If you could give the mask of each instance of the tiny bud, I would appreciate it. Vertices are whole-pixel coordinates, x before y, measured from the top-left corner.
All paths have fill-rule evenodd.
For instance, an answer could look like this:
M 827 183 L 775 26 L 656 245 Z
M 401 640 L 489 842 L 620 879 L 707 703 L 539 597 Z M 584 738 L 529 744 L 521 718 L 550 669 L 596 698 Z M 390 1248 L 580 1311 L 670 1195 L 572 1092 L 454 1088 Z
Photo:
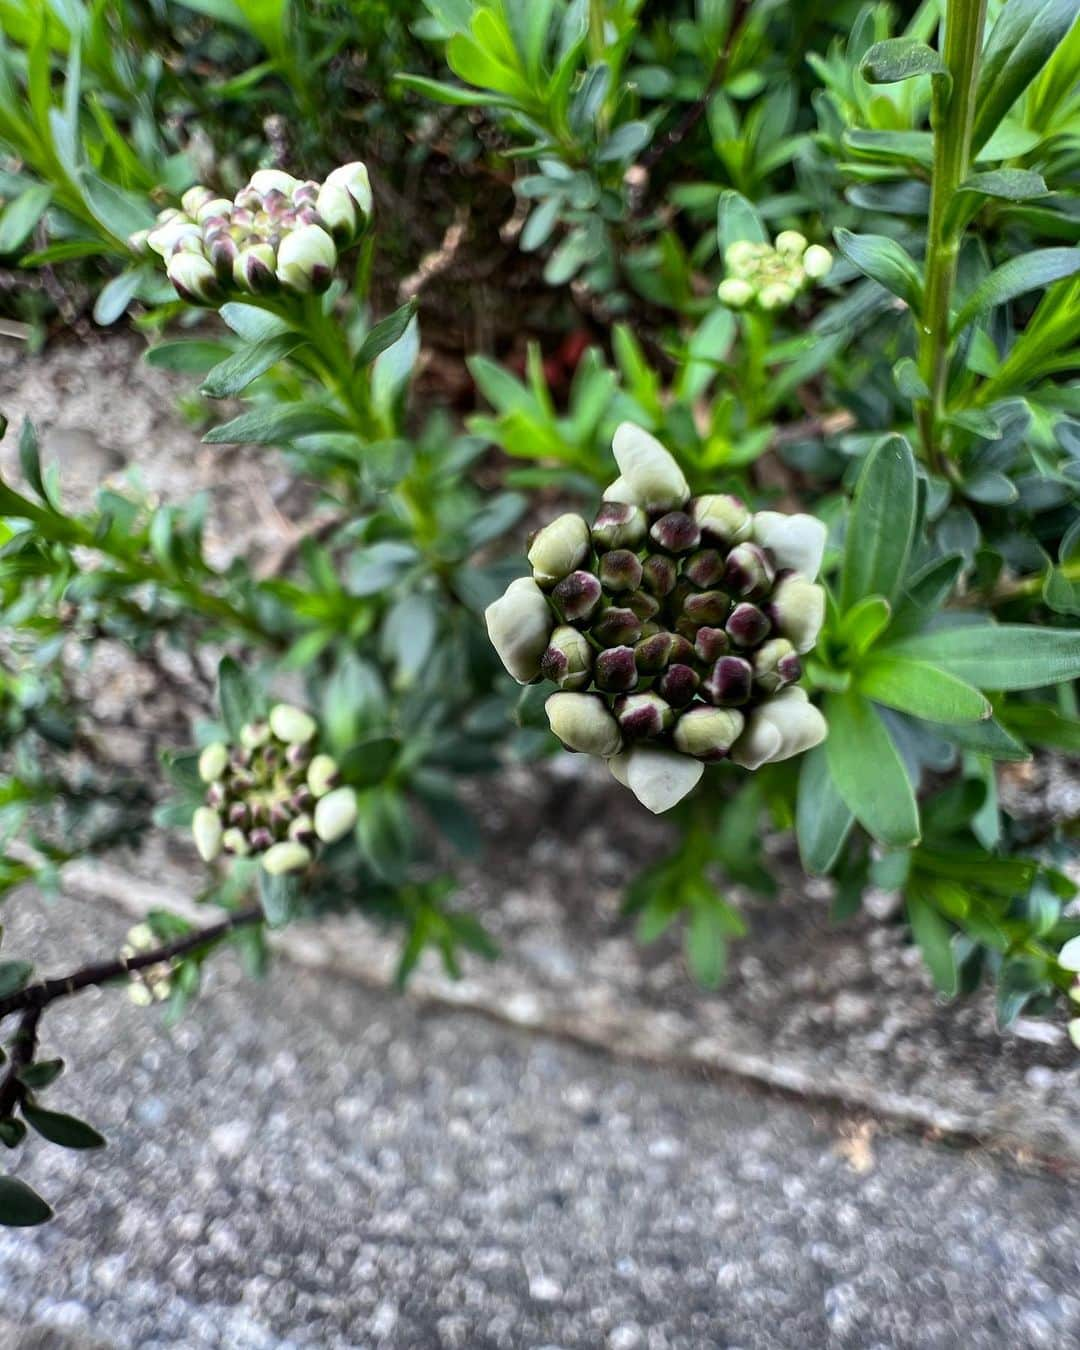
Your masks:
M 641 638 L 641 622 L 633 611 L 628 608 L 613 606 L 603 612 L 592 624 L 590 630 L 592 637 L 604 647 L 613 647 L 635 643 Z
M 584 519 L 572 512 L 560 516 L 539 530 L 532 541 L 527 555 L 536 581 L 541 587 L 547 589 L 578 569 L 590 553 L 590 538 L 589 529 Z
M 210 221 L 217 219 L 227 221 L 231 219 L 233 204 L 230 200 L 223 198 L 208 198 L 197 211 L 193 213 L 196 221 L 201 227 L 205 227 Z
M 730 609 L 730 600 L 723 591 L 714 590 L 687 594 L 682 607 L 686 618 L 695 625 L 718 626 L 723 623 Z
M 248 822 L 250 814 L 248 805 L 242 801 L 235 801 L 228 808 L 227 817 L 228 823 L 232 826 L 245 826 Z
M 720 283 L 717 290 L 717 296 L 721 304 L 731 309 L 740 310 L 746 308 L 754 298 L 755 292 L 752 284 L 747 280 L 736 277 L 728 277 Z
M 832 253 L 826 248 L 820 245 L 811 245 L 806 251 L 801 262 L 806 276 L 812 280 L 823 280 L 831 270 L 833 263 Z
M 700 529 L 702 537 L 708 544 L 729 547 L 749 537 L 752 527 L 752 515 L 741 500 L 734 496 L 722 494 L 709 494 L 696 498 L 690 505 L 690 511 Z
M 652 594 L 661 598 L 667 596 L 674 588 L 678 579 L 678 568 L 672 559 L 659 555 L 651 555 L 643 565 L 643 585 Z
M 752 656 L 755 683 L 768 694 L 773 694 L 785 686 L 796 682 L 802 674 L 801 661 L 792 644 L 786 638 L 774 638 L 762 644 Z
M 202 185 L 195 185 L 185 191 L 181 197 L 181 207 L 184 213 L 193 218 L 197 217 L 198 212 L 203 205 L 213 199 L 213 194 L 210 189 Z
M 337 251 L 332 237 L 318 225 L 307 224 L 284 236 L 278 249 L 276 275 L 281 284 L 300 294 L 325 291 L 331 283 L 337 260 Z
M 792 230 L 784 230 L 776 238 L 774 246 L 777 253 L 782 257 L 786 259 L 796 260 L 801 258 L 807 249 L 807 240 L 800 232 Z
M 734 644 L 746 648 L 755 647 L 767 637 L 772 627 L 769 619 L 762 610 L 746 601 L 737 605 L 728 618 L 725 629 Z
M 274 842 L 274 836 L 270 829 L 263 825 L 257 825 L 250 832 L 248 839 L 252 851 L 261 852 L 272 846 Z
M 558 685 L 560 689 L 577 690 L 589 682 L 593 661 L 593 652 L 587 638 L 577 629 L 569 625 L 561 625 L 553 632 L 547 649 L 541 659 L 540 674 L 546 679 Z
M 683 708 L 692 701 L 700 683 L 700 677 L 692 667 L 681 663 L 670 664 L 659 680 L 657 687 L 661 695 L 673 708 Z
M 222 781 L 217 780 L 209 783 L 205 797 L 207 804 L 216 810 L 220 810 L 226 803 L 228 796 L 227 788 Z
M 307 786 L 301 785 L 291 795 L 288 800 L 289 808 L 300 813 L 306 811 L 315 803 L 315 796 Z
M 621 749 L 622 739 L 618 724 L 601 699 L 594 694 L 559 692 L 549 696 L 545 706 L 551 730 L 566 748 L 609 758 Z
M 651 526 L 649 533 L 656 544 L 667 552 L 677 554 L 689 552 L 697 547 L 700 542 L 701 535 L 699 527 L 691 517 L 682 511 L 673 511 L 664 515 Z
M 149 244 L 149 236 L 151 231 L 147 229 L 142 229 L 133 233 L 128 236 L 127 243 L 130 250 L 135 254 L 139 256 L 144 256 L 150 251 Z
M 750 698 L 752 686 L 752 668 L 749 662 L 738 656 L 724 656 L 717 661 L 701 687 L 703 695 L 711 704 L 722 707 L 735 707 L 746 703 Z
M 192 820 L 192 830 L 196 848 L 203 861 L 211 862 L 221 853 L 223 830 L 222 821 L 217 811 L 207 806 L 201 806 L 195 810 Z
M 729 245 L 725 250 L 724 261 L 728 270 L 738 274 L 744 273 L 753 267 L 758 261 L 762 254 L 763 245 L 747 240 L 738 240 Z
M 308 762 L 311 756 L 310 746 L 306 744 L 291 744 L 286 751 L 285 758 L 287 764 L 292 768 L 303 768 Z
M 642 581 L 642 565 L 636 554 L 627 549 L 617 549 L 605 553 L 600 557 L 599 570 L 601 584 L 609 591 L 635 591 Z
M 698 658 L 705 663 L 711 665 L 722 656 L 728 653 L 730 649 L 730 640 L 723 629 L 706 625 L 699 628 L 695 634 L 694 643 L 694 651 Z
M 674 635 L 664 630 L 653 635 L 641 639 L 635 646 L 635 661 L 639 670 L 646 674 L 657 674 L 666 668 L 671 658 Z
M 316 836 L 314 824 L 311 814 L 305 812 L 293 817 L 289 823 L 286 832 L 287 838 L 310 846 Z
M 625 606 L 630 609 L 643 621 L 652 620 L 659 612 L 661 607 L 659 601 L 645 591 L 637 590 L 621 597 Z
M 290 745 L 303 743 L 311 740 L 316 735 L 317 725 L 313 717 L 301 709 L 289 704 L 280 703 L 274 706 L 269 715 L 270 730 L 278 740 Z
M 243 724 L 240 733 L 240 742 L 242 747 L 249 751 L 257 749 L 266 744 L 270 734 L 269 724 L 265 722 Z
M 705 549 L 692 554 L 686 561 L 683 568 L 683 576 L 697 587 L 708 589 L 717 585 L 724 575 L 725 561 L 721 553 L 715 549 Z
M 558 583 L 551 592 L 551 597 L 560 616 L 568 623 L 586 623 L 593 615 L 601 602 L 602 588 L 599 579 L 589 572 L 578 570 L 571 573 Z
M 198 771 L 200 779 L 205 783 L 210 783 L 222 778 L 228 764 L 229 755 L 227 746 L 221 742 L 213 742 L 205 747 L 200 754 L 198 762 Z
M 775 570 L 763 549 L 757 544 L 747 541 L 736 546 L 727 556 L 724 573 L 724 586 L 732 594 L 744 599 L 757 599 L 767 594 L 773 583 Z
M 311 852 L 307 847 L 295 841 L 282 841 L 272 845 L 262 856 L 262 865 L 265 871 L 272 875 L 280 875 L 301 870 L 307 867 L 311 861 Z
M 268 243 L 257 243 L 242 249 L 235 258 L 233 265 L 233 280 L 238 287 L 254 294 L 265 294 L 278 288 L 277 265 L 277 256 L 273 247 Z
M 669 729 L 673 720 L 672 709 L 663 698 L 652 692 L 622 696 L 615 703 L 615 715 L 624 738 L 628 740 L 636 740 L 660 736 Z
M 606 502 L 600 508 L 591 530 L 592 539 L 599 550 L 635 548 L 644 540 L 647 530 L 647 517 L 640 507 L 628 503 Z
M 169 258 L 167 266 L 168 277 L 181 297 L 193 305 L 212 306 L 223 297 L 214 266 L 204 257 L 188 252 L 176 252 Z
M 314 798 L 321 798 L 339 783 L 340 775 L 338 764 L 330 755 L 321 752 L 312 759 L 307 772 L 307 783 Z
M 604 650 L 597 654 L 594 672 L 595 685 L 606 692 L 626 692 L 632 690 L 638 682 L 638 673 L 635 661 L 635 652 L 631 646 L 616 646 Z
M 772 282 L 763 286 L 758 295 L 758 302 L 762 310 L 769 311 L 775 311 L 786 308 L 792 303 L 796 295 L 795 288 L 789 284 L 781 282 Z
M 213 267 L 218 281 L 225 284 L 234 279 L 234 270 L 239 253 L 236 243 L 227 235 L 218 235 L 207 243 L 207 256 Z
M 333 843 L 340 839 L 350 831 L 356 823 L 358 811 L 355 791 L 351 787 L 345 786 L 335 789 L 317 801 L 314 814 L 314 829 L 319 838 L 326 843 Z
M 242 857 L 247 856 L 250 851 L 248 840 L 241 829 L 236 827 L 232 827 L 224 831 L 222 839 L 224 850 L 231 855 Z
M 813 648 L 824 621 L 825 607 L 825 593 L 821 586 L 809 581 L 798 573 L 791 573 L 778 581 L 769 601 L 768 612 L 774 626 L 780 635 L 789 639 L 798 653 L 805 654 Z
M 676 725 L 673 738 L 676 748 L 683 753 L 705 761 L 715 761 L 726 757 L 732 745 L 743 729 L 744 719 L 740 713 L 732 709 L 714 708 L 698 705 L 683 714 Z

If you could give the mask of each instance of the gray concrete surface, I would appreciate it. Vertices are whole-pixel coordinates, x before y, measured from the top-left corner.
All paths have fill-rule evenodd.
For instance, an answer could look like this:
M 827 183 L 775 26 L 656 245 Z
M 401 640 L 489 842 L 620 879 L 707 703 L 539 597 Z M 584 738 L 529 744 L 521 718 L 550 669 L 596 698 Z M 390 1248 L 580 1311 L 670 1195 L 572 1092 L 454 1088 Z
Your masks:
M 77 1156 L 40 1143 L 25 1152 L 18 1169 L 57 1204 L 57 1221 L 38 1231 L 0 1231 L 0 1315 L 22 1330 L 4 1345 L 46 1347 L 321 1347 L 672 1350 L 838 1347 L 1060 1347 L 1080 1338 L 1080 1228 L 1072 1185 L 1049 1173 L 1022 1170 L 1001 1155 L 947 1147 L 734 1083 L 628 1064 L 468 1012 L 431 1008 L 285 963 L 254 988 L 220 960 L 192 1017 L 170 1032 L 115 990 L 88 994 L 49 1014 L 45 1048 L 69 1053 L 73 1070 L 49 1093 L 52 1104 L 86 1112 L 111 1138 L 106 1152 Z M 118 940 L 125 922 L 112 910 L 64 901 L 44 912 L 25 903 L 10 912 L 10 950 L 32 946 L 54 967 Z

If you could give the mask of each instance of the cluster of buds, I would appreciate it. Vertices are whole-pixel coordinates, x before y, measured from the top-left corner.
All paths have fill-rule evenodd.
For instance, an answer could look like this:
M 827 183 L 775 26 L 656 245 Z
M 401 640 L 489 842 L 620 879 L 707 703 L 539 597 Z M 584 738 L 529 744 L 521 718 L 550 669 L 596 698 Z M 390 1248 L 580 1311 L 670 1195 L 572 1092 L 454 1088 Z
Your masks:
M 831 269 L 833 259 L 829 250 L 820 245 L 809 245 L 801 233 L 789 230 L 780 233 L 773 244 L 743 240 L 730 244 L 725 252 L 726 278 L 718 287 L 718 297 L 725 306 L 736 310 L 754 306 L 767 312 L 787 308 L 808 285 L 825 277 Z
M 138 971 L 130 971 L 129 998 L 138 1006 L 145 1007 L 168 998 L 172 988 L 172 968 L 168 962 L 162 962 Z M 149 924 L 142 923 L 135 926 L 129 930 L 126 942 L 121 951 L 121 956 L 126 960 L 130 960 L 152 949 L 157 943 Z
M 825 721 L 800 687 L 801 657 L 814 646 L 824 618 L 824 591 L 815 581 L 824 548 L 826 528 L 812 516 L 751 511 L 735 497 L 713 494 L 693 498 L 678 464 L 657 439 L 628 422 L 616 430 L 613 446 L 621 476 L 609 487 L 592 527 L 576 514 L 561 515 L 533 536 L 528 555 L 534 575 L 516 580 L 485 612 L 489 637 L 509 673 L 522 684 L 543 678 L 559 686 L 545 703 L 551 729 L 566 748 L 604 757 L 616 778 L 653 812 L 666 811 L 697 785 L 706 763 L 728 758 L 749 770 L 788 758 L 819 743 L 826 733 Z
M 199 776 L 206 785 L 206 803 L 195 811 L 191 827 L 200 856 L 209 863 L 223 853 L 241 857 L 259 857 L 266 872 L 275 875 L 303 870 L 310 864 L 317 842 L 333 843 L 351 831 L 358 816 L 355 790 L 341 785 L 338 765 L 330 755 L 317 752 L 317 722 L 306 712 L 289 704 L 277 704 L 265 722 L 247 724 L 241 729 L 239 745 L 230 747 L 219 741 L 204 747 L 199 758 Z
M 301 294 L 322 292 L 330 285 L 340 252 L 355 243 L 367 228 L 372 212 L 372 195 L 366 167 L 358 161 L 335 169 L 323 183 L 299 180 L 280 170 L 260 169 L 233 200 L 219 197 L 203 185 L 190 188 L 181 199 L 181 208 L 161 211 L 154 228 L 132 237 L 129 243 L 136 252 L 151 250 L 166 260 L 168 276 L 181 297 L 193 304 L 217 306 L 231 294 L 266 294 L 281 290 Z

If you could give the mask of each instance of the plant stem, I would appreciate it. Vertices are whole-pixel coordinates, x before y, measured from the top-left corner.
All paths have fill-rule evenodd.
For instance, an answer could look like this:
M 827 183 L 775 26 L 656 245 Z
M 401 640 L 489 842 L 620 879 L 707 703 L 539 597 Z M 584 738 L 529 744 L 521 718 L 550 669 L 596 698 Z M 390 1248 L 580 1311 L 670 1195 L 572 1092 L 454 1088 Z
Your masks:
M 934 134 L 934 157 L 925 261 L 925 290 L 919 335 L 919 369 L 931 395 L 917 407 L 917 418 L 925 457 L 932 466 L 940 466 L 943 455 L 942 436 L 951 350 L 949 336 L 953 293 L 963 227 L 949 220 L 950 206 L 969 171 L 976 88 L 985 24 L 986 0 L 947 0 L 944 19 L 943 55 L 949 76 L 934 76 L 932 123 Z

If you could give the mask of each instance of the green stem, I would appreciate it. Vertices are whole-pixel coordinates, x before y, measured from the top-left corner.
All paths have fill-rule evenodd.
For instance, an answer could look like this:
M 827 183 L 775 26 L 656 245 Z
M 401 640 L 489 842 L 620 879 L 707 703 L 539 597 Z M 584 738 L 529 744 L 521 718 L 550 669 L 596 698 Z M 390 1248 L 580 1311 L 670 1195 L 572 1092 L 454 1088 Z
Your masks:
M 951 350 L 949 336 L 952 304 L 963 226 L 949 220 L 951 204 L 969 172 L 976 89 L 985 23 L 986 0 L 947 0 L 944 19 L 943 56 L 949 75 L 934 77 L 932 123 L 934 134 L 934 157 L 925 262 L 925 291 L 919 336 L 919 369 L 931 395 L 916 410 L 924 454 L 931 465 L 940 466 L 944 452 L 942 438 Z

